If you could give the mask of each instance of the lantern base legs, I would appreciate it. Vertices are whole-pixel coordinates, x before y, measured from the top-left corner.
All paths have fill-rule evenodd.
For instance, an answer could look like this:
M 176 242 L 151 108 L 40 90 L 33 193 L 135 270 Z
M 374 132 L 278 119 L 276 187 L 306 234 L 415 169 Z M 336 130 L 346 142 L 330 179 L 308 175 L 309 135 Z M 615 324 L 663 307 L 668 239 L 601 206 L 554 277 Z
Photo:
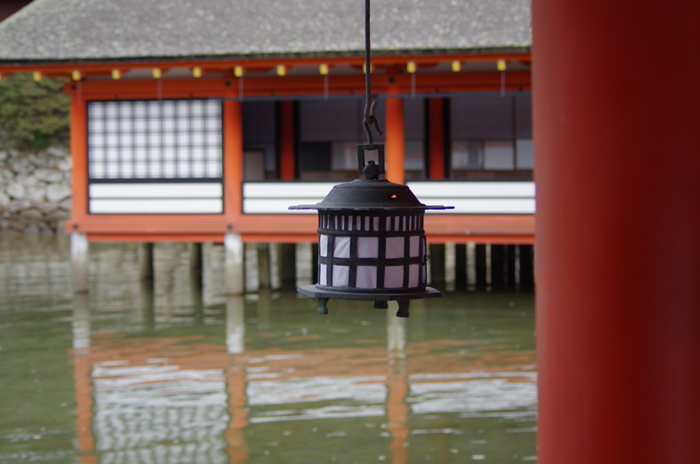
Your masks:
M 409 300 L 402 299 L 404 300 L 397 300 L 398 306 L 399 306 L 398 310 L 396 314 L 396 317 L 407 318 L 409 317 Z
M 318 301 L 318 306 L 317 313 L 320 315 L 324 315 L 328 314 L 328 310 L 327 305 L 329 298 L 319 298 Z
M 388 307 L 388 301 L 376 301 L 375 299 L 374 305 L 374 309 L 387 309 Z

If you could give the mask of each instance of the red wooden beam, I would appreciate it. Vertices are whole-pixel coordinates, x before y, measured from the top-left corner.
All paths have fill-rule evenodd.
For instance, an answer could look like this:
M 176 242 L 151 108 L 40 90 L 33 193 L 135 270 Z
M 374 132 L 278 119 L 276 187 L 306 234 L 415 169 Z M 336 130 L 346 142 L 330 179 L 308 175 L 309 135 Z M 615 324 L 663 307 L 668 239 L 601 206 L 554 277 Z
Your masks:
M 326 64 L 332 67 L 343 64 L 362 66 L 364 59 L 364 55 L 358 52 L 357 56 L 295 57 L 274 57 L 259 59 L 245 57 L 225 59 L 168 59 L 122 60 L 97 60 L 90 62 L 20 63 L 0 63 L 0 72 L 7 74 L 11 73 L 40 71 L 46 77 L 69 77 L 73 70 L 80 70 L 83 75 L 109 75 L 113 69 L 120 69 L 123 73 L 129 70 L 159 68 L 164 72 L 173 68 L 190 68 L 199 67 L 210 72 L 231 70 L 236 66 L 240 66 L 247 70 L 257 70 L 271 68 L 281 64 L 289 68 L 297 66 L 318 66 Z M 392 66 L 404 69 L 409 61 L 415 62 L 419 68 L 440 63 L 458 61 L 462 63 L 475 62 L 495 62 L 500 59 L 529 63 L 531 59 L 531 52 L 477 53 L 460 53 L 413 55 L 408 54 L 394 55 L 378 55 L 376 53 L 371 57 L 374 68 Z

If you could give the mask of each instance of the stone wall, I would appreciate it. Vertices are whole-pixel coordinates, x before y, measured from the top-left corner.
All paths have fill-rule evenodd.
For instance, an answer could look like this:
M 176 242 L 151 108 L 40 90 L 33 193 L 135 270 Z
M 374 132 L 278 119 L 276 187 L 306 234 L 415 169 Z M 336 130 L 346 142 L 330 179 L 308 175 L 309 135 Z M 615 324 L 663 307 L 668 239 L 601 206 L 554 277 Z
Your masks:
M 70 217 L 71 203 L 71 157 L 66 149 L 53 147 L 37 154 L 23 154 L 0 152 L 0 231 L 14 231 L 29 234 L 48 234 L 61 233 L 63 229 L 63 222 Z

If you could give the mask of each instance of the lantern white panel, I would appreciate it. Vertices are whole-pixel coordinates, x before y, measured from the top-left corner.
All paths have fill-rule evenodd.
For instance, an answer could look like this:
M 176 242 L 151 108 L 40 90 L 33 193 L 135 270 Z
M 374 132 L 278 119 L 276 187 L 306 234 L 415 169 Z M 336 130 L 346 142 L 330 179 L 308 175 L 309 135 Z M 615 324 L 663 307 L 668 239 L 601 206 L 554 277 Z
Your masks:
M 404 266 L 385 266 L 384 284 L 384 288 L 403 288 Z
M 378 237 L 358 237 L 358 252 L 358 258 L 378 258 Z
M 413 264 L 409 265 L 409 274 L 408 287 L 410 288 L 414 288 L 419 286 L 419 270 L 420 266 L 417 264 Z
M 325 264 L 320 264 L 319 267 L 319 274 L 318 272 L 319 280 L 319 284 L 322 285 L 326 286 L 328 285 L 327 278 L 327 265 Z
M 410 243 L 409 246 L 410 246 L 409 255 L 411 257 L 418 257 L 420 252 L 420 237 L 418 236 L 413 236 L 409 238 Z
M 404 258 L 404 237 L 388 237 L 386 240 L 386 244 L 385 257 L 388 259 Z
M 357 266 L 356 281 L 356 288 L 372 289 L 377 288 L 377 270 L 376 266 Z
M 351 240 L 350 237 L 345 237 L 339 236 L 335 238 L 334 247 L 334 258 L 350 258 L 350 244 Z
M 324 257 L 328 256 L 328 236 L 326 235 L 320 235 L 319 238 L 319 254 Z
M 349 266 L 334 265 L 332 269 L 332 287 L 347 287 L 349 280 Z

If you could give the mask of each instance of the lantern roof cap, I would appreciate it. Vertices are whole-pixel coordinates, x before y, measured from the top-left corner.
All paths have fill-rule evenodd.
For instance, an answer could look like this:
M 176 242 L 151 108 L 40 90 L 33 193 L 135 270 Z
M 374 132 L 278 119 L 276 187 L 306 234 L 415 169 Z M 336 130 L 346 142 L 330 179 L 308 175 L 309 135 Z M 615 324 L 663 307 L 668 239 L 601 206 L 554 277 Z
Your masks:
M 302 205 L 290 206 L 289 209 L 315 209 L 320 211 L 347 210 L 370 211 L 391 210 L 389 211 L 406 210 L 424 211 L 428 209 L 450 209 L 454 208 L 438 205 L 425 205 L 421 203 L 406 185 L 389 182 L 385 179 L 357 179 L 352 181 L 334 186 L 330 193 L 319 203 L 312 205 Z

